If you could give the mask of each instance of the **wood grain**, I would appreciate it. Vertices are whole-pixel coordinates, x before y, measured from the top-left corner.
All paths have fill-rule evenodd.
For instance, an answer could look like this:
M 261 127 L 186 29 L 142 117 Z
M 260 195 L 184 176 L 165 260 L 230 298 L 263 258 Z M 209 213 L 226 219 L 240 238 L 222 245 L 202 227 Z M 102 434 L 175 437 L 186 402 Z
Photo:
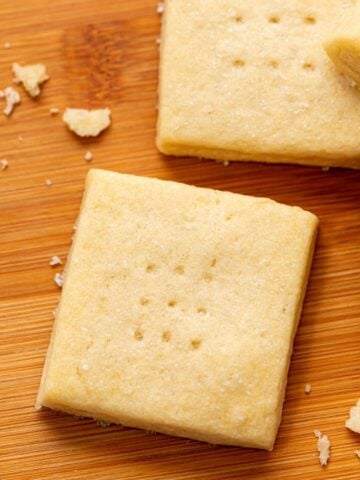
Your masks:
M 1 480 L 56 479 L 150 480 L 221 479 L 309 480 L 323 478 L 341 480 L 359 479 L 360 464 L 353 451 L 360 446 L 360 437 L 343 428 L 348 410 L 359 397 L 360 329 L 360 172 L 336 170 L 324 172 L 316 168 L 238 164 L 226 168 L 212 161 L 167 158 L 159 154 L 154 147 L 158 55 L 156 39 L 159 34 L 159 18 L 155 11 L 156 0 L 51 0 L 2 0 L 0 20 L 0 87 L 11 84 L 11 62 L 45 62 L 51 77 L 38 101 L 25 96 L 11 119 L 0 116 L 0 157 L 9 159 L 9 170 L 0 173 L 0 414 L 0 476 Z M 60 293 L 52 279 L 56 270 L 47 265 L 52 254 L 66 258 L 89 164 L 82 158 L 89 148 L 94 154 L 93 166 L 272 198 L 309 209 L 320 217 L 321 229 L 308 293 L 293 355 L 283 419 L 276 447 L 272 453 L 235 448 L 215 447 L 200 443 L 113 426 L 102 430 L 89 420 L 78 420 L 49 411 L 36 412 L 33 407 L 53 320 L 52 314 Z M 108 106 L 113 110 L 113 125 L 103 136 L 94 140 L 80 141 L 64 128 L 60 117 L 50 117 L 49 107 L 87 107 Z M 329 435 L 333 446 L 331 464 L 322 471 L 318 463 L 313 429 L 319 429 Z M 314 387 L 310 396 L 304 395 L 304 386 L 308 381 Z M 1 49 L 2 42 L 11 42 L 12 49 Z M 44 182 L 49 178 L 54 183 L 48 188 Z

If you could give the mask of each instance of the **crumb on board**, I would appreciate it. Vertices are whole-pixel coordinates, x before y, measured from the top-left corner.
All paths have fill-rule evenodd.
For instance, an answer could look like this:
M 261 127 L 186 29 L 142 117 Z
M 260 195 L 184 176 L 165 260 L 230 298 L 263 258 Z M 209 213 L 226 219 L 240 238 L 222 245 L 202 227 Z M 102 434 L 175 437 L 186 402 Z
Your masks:
M 5 97 L 6 103 L 5 110 L 4 108 L 3 112 L 6 116 L 10 116 L 14 110 L 15 106 L 21 102 L 21 98 L 19 92 L 11 87 L 6 87 L 3 92 L 3 93 L 0 97 Z
M 45 65 L 41 64 L 35 64 L 22 66 L 16 63 L 14 63 L 12 67 L 13 68 L 14 80 L 17 83 L 22 83 L 25 90 L 31 97 L 37 97 L 40 93 L 40 85 L 46 81 L 50 78 L 47 73 Z
M 7 159 L 1 159 L 0 162 L 0 170 L 3 171 L 7 170 L 7 169 L 9 165 L 9 163 Z
M 61 273 L 56 273 L 54 277 L 54 281 L 59 288 L 62 288 L 64 281 L 64 275 Z
M 345 424 L 347 428 L 356 433 L 360 433 L 360 400 L 358 400 L 357 404 L 353 407 L 350 410 L 349 415 L 350 415 Z
M 53 267 L 55 266 L 62 265 L 62 263 L 63 263 L 59 257 L 59 256 L 54 255 L 56 256 L 52 256 L 49 262 L 49 265 Z
M 53 184 L 52 180 L 51 179 L 47 179 L 45 180 L 45 184 L 47 187 L 51 187 Z
M 68 128 L 79 136 L 82 137 L 97 137 L 101 132 L 109 127 L 111 123 L 111 111 L 107 108 L 90 110 L 73 108 L 67 108 L 64 113 L 63 119 Z
M 227 167 L 230 165 L 230 162 L 228 161 L 224 161 L 223 164 L 226 168 Z
M 56 115 L 60 113 L 60 109 L 56 107 L 53 107 L 49 109 L 50 114 L 52 115 Z
M 12 46 L 10 42 L 5 42 L 3 46 L 5 49 L 10 49 L 11 47 Z
M 360 450 L 355 450 L 355 452 L 354 452 L 356 456 L 360 459 Z
M 326 167 L 322 167 L 321 170 L 324 172 L 329 172 L 330 171 L 330 167 L 328 166 L 324 166 Z
M 21 142 L 23 141 L 23 138 L 20 134 L 18 137 L 18 141 Z
M 87 151 L 84 156 L 84 159 L 88 162 L 92 161 L 93 159 L 93 153 L 91 151 Z
M 330 451 L 331 445 L 327 435 L 323 435 L 319 430 L 314 430 L 314 434 L 317 439 L 317 447 L 319 454 L 319 458 L 320 464 L 321 466 L 325 466 L 327 465 L 330 458 Z
M 161 43 L 161 37 L 159 37 L 161 36 L 157 37 L 156 41 L 157 45 L 160 45 Z
M 306 394 L 310 394 L 312 390 L 312 385 L 309 383 L 308 382 L 305 386 L 305 392 Z
M 95 422 L 97 423 L 96 424 L 101 427 L 104 428 L 110 427 L 111 425 L 111 423 L 110 422 L 102 421 L 103 420 L 99 420 Z
M 162 15 L 163 14 L 165 9 L 165 5 L 164 2 L 159 2 L 157 5 L 156 10 L 159 15 Z
M 79 215 L 75 221 L 74 225 L 73 226 L 73 230 L 76 231 L 78 227 L 79 219 Z

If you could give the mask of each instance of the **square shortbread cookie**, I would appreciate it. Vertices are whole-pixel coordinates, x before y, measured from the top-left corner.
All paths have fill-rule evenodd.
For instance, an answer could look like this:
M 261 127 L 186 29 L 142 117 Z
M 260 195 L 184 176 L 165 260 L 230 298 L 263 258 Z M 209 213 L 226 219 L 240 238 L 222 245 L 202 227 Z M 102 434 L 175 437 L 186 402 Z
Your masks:
M 270 200 L 199 188 L 176 183 L 97 170 L 92 170 L 89 175 L 73 247 L 66 269 L 64 286 L 41 383 L 37 405 L 117 423 L 216 443 L 272 449 L 280 421 L 292 344 L 300 313 L 309 272 L 317 225 L 315 216 L 298 208 L 278 204 Z
M 222 160 L 247 160 L 360 168 L 360 91 L 352 87 L 337 71 L 323 49 L 322 40 L 330 34 L 354 5 L 354 0 L 197 0 L 167 0 L 163 22 L 159 93 L 160 97 L 157 145 L 166 154 L 199 156 Z
M 331 32 L 331 35 L 324 42 L 324 47 L 329 56 L 333 61 L 339 71 L 355 82 L 360 87 L 360 3 L 358 2 L 356 6 L 348 12 L 344 20 L 335 32 Z

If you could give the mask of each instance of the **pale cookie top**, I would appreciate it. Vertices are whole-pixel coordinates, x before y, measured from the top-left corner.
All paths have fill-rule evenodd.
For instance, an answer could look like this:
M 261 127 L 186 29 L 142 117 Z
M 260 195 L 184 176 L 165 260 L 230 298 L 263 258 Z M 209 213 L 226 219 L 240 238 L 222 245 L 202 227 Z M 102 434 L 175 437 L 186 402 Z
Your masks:
M 250 160 L 289 161 L 308 164 L 360 167 L 360 91 L 352 87 L 337 71 L 323 49 L 322 41 L 340 23 L 342 18 L 353 6 L 353 0 L 259 0 L 255 1 L 241 0 L 167 0 L 162 39 L 158 147 L 166 153 L 191 154 L 226 160 Z
M 91 170 L 89 175 L 73 247 L 65 272 L 63 291 L 43 379 L 38 404 L 99 419 L 219 443 L 272 449 L 280 420 L 290 354 L 307 280 L 317 223 L 315 216 L 298 208 L 278 204 L 270 200 L 198 188 L 181 184 L 96 170 Z

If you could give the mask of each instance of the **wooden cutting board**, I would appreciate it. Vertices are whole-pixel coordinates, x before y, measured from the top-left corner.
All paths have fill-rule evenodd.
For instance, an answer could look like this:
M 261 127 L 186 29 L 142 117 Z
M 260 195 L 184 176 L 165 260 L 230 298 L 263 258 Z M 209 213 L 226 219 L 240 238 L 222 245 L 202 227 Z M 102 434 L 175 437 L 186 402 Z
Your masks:
M 154 0 L 2 0 L 0 15 L 0 88 L 11 84 L 11 62 L 45 62 L 51 76 L 39 100 L 32 100 L 23 93 L 22 102 L 10 119 L 0 116 L 0 157 L 8 159 L 10 168 L 0 174 L 0 480 L 59 479 L 113 480 L 254 479 L 276 480 L 289 479 L 360 479 L 360 461 L 353 452 L 360 447 L 360 436 L 345 430 L 344 423 L 349 409 L 360 396 L 360 172 L 289 166 L 272 166 L 241 163 L 226 167 L 211 161 L 167 158 L 159 154 L 154 145 L 156 113 L 159 21 Z M 272 453 L 236 448 L 216 447 L 201 443 L 114 426 L 102 429 L 89 420 L 79 420 L 47 410 L 36 413 L 33 407 L 60 291 L 53 281 L 54 273 L 62 269 L 49 267 L 50 256 L 58 255 L 64 260 L 69 250 L 73 225 L 77 216 L 86 173 L 91 166 L 272 198 L 309 209 L 321 218 L 321 230 L 305 306 L 294 349 L 283 419 L 276 447 Z M 60 115 L 51 117 L 48 108 L 109 106 L 113 113 L 113 125 L 101 138 L 81 141 L 65 129 Z M 328 435 L 332 443 L 332 457 L 329 466 L 322 470 L 318 462 L 313 429 L 319 429 Z M 92 163 L 86 162 L 83 155 L 90 149 L 94 155 Z M 304 392 L 305 383 L 312 383 L 312 393 L 307 396 Z M 11 42 L 11 49 L 1 48 L 4 42 Z M 50 188 L 44 184 L 48 178 L 54 183 Z

